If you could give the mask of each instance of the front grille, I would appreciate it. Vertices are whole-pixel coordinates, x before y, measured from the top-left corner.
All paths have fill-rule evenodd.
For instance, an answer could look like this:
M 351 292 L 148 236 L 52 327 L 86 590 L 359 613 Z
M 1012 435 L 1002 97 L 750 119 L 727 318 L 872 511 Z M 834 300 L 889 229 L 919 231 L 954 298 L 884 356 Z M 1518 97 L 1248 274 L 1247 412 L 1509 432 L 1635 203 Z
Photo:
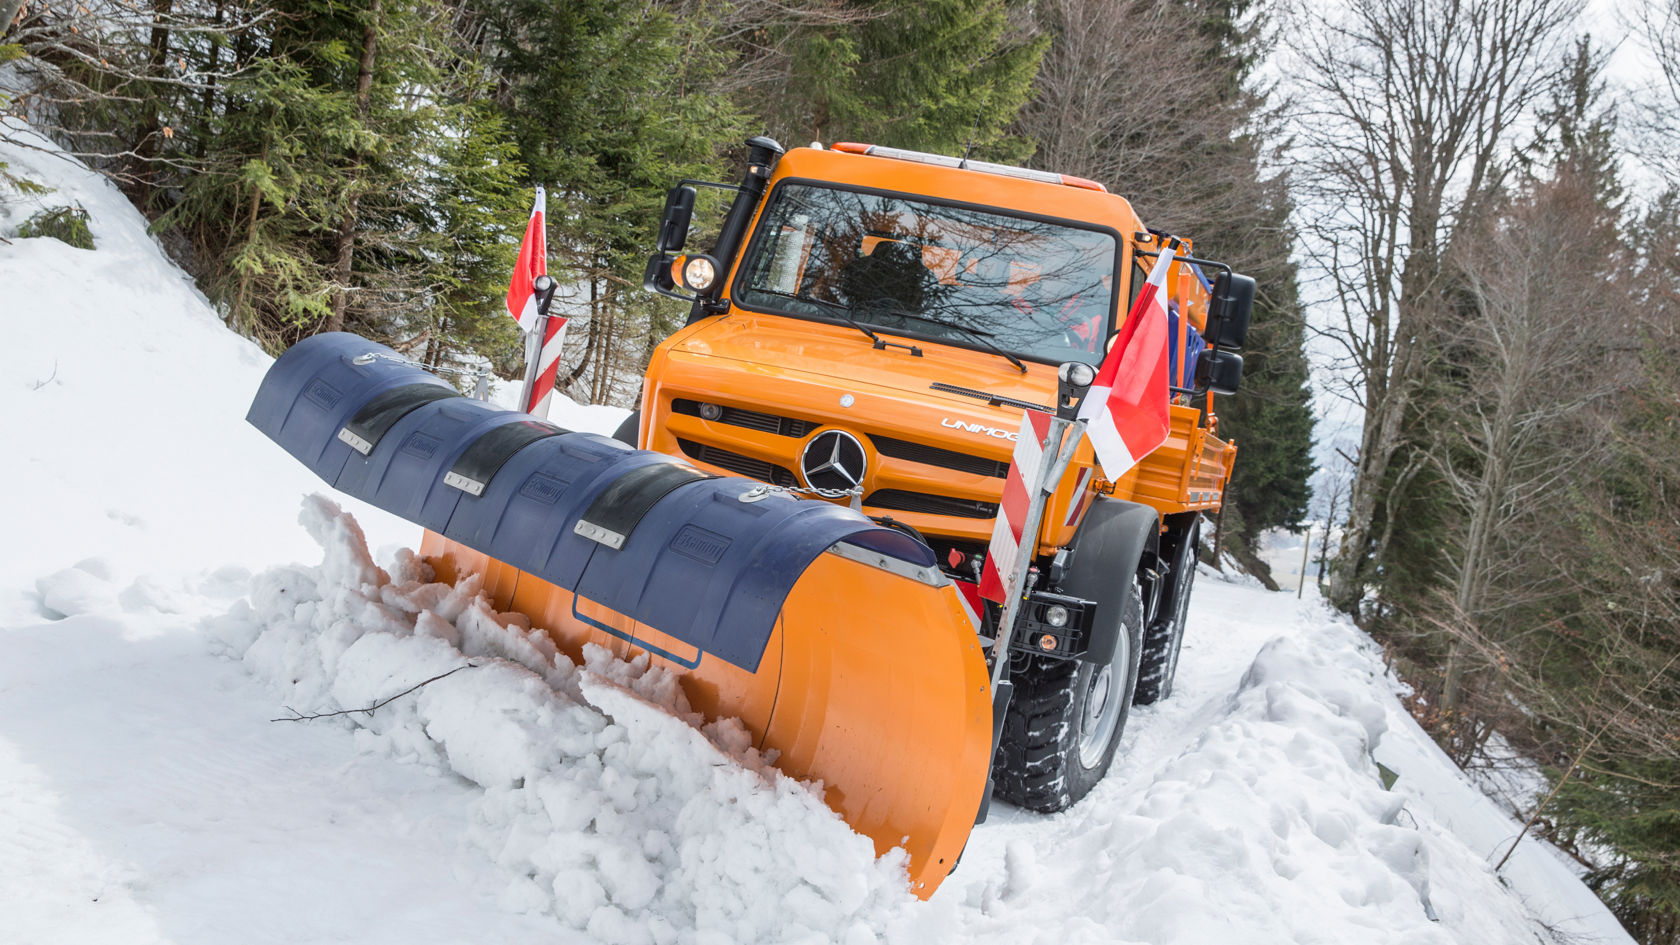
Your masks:
M 936 447 L 911 441 L 872 435 L 871 439 L 879 453 L 886 456 L 978 475 L 1000 478 L 1006 478 L 1010 463 Z
M 802 437 L 816 428 L 818 423 L 733 407 L 723 406 L 717 422 L 748 428 L 788 437 Z M 698 401 L 687 399 L 673 399 L 672 412 L 693 416 L 700 416 Z
M 784 467 L 717 447 L 679 438 L 678 443 L 684 454 L 692 459 L 725 469 L 740 475 L 781 486 L 797 486 L 797 480 L 791 472 Z
M 881 490 L 871 494 L 864 500 L 864 504 L 878 508 L 900 511 L 982 519 L 996 518 L 998 508 L 996 504 L 941 495 L 897 490 Z

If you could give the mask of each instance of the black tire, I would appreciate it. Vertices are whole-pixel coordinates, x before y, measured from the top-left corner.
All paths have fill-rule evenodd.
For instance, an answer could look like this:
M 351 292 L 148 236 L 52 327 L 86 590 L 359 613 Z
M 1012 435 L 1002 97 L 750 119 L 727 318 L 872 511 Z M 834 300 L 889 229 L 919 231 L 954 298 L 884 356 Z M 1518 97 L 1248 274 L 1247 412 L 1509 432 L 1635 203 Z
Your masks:
M 1173 583 L 1165 606 L 1146 631 L 1141 649 L 1140 668 L 1134 699 L 1136 705 L 1149 705 L 1167 699 L 1171 695 L 1186 625 L 1187 609 L 1195 576 L 1200 523 L 1194 520 L 1176 544 L 1170 564 Z
M 1119 608 L 1107 611 L 1121 622 L 1113 662 L 1101 665 L 1080 661 L 1032 657 L 1025 668 L 1010 675 L 1015 688 L 993 770 L 996 796 L 1021 807 L 1045 813 L 1064 810 L 1084 797 L 1106 775 L 1122 737 L 1137 677 L 1142 607 L 1137 584 L 1129 581 Z M 1107 695 L 1101 707 L 1091 705 L 1092 696 Z
M 640 414 L 639 409 L 631 412 L 617 428 L 613 434 L 613 438 L 632 447 L 637 447 L 640 421 Z

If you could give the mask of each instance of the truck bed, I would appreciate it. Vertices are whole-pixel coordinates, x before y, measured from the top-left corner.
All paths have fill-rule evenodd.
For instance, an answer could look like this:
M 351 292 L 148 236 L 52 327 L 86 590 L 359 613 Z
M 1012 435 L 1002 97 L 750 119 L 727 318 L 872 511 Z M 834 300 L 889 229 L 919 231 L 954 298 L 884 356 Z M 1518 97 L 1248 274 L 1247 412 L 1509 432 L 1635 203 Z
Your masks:
M 1163 515 L 1219 508 L 1237 450 L 1236 444 L 1217 438 L 1200 424 L 1201 408 L 1174 404 L 1170 408 L 1170 427 L 1167 440 L 1145 458 L 1117 484 L 1115 495 L 1152 506 Z

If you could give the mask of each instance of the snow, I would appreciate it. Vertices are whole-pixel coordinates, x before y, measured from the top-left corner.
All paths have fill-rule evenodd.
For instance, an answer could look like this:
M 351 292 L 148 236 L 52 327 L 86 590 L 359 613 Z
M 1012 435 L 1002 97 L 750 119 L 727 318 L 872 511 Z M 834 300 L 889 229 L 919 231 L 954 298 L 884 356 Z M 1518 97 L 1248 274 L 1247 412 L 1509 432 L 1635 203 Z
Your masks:
M 1505 943 L 1630 941 L 1554 850 L 1527 839 L 1500 875 L 1491 869 L 1519 826 L 1450 764 L 1404 712 L 1375 645 L 1306 592 L 1304 601 L 1201 571 L 1174 698 L 1133 712 L 1114 772 L 1079 806 L 1048 818 L 996 805 L 946 884 L 926 903 L 906 892 L 899 855 L 879 858 L 807 790 L 758 758 L 738 724 L 693 718 L 668 674 L 595 651 L 575 666 L 518 616 L 494 613 L 471 583 L 437 585 L 410 550 L 418 529 L 342 497 L 319 497 L 320 483 L 242 421 L 268 358 L 227 330 L 186 279 L 161 258 L 139 218 L 106 183 L 52 154 L 2 148 L 0 161 L 57 189 L 43 198 L 0 197 L 1 237 L 41 202 L 86 206 L 98 249 L 88 253 L 43 238 L 0 243 L 0 310 L 12 341 L 0 386 L 7 534 L 0 565 L 0 943 L 624 942 L 1071 943 L 1342 942 Z M 624 411 L 568 407 L 559 423 L 610 432 Z M 1401 775 L 1384 790 L 1377 761 Z

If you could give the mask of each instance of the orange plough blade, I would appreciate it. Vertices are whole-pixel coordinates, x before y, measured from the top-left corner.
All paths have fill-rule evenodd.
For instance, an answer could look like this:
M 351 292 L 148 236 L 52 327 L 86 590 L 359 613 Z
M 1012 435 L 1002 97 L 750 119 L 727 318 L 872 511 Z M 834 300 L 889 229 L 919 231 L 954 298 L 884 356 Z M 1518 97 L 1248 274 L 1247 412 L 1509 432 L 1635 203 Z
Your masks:
M 625 658 L 643 654 L 678 673 L 691 706 L 709 718 L 738 717 L 787 774 L 820 784 L 828 804 L 883 852 L 901 846 L 908 852 L 910 879 L 919 895 L 931 895 L 961 853 L 985 793 L 992 743 L 991 698 L 973 616 L 925 542 L 840 505 L 802 500 L 751 479 L 711 475 L 674 459 L 465 398 L 391 349 L 347 333 L 328 333 L 299 342 L 271 367 L 248 414 L 249 421 L 333 487 L 425 528 L 423 550 L 446 581 L 476 572 L 498 608 L 526 614 L 574 658 L 592 641 Z
M 692 706 L 708 718 L 738 717 L 754 735 L 758 749 L 776 752 L 776 767 L 795 778 L 820 783 L 825 802 L 852 827 L 873 840 L 878 856 L 900 845 L 908 852 L 911 889 L 924 898 L 932 895 L 962 853 L 983 798 L 991 750 L 991 701 L 985 664 L 967 609 L 952 584 L 937 587 L 831 552 L 818 556 L 785 600 L 757 672 L 717 659 L 562 588 L 428 531 L 421 550 L 443 581 L 480 573 L 495 607 L 525 614 L 575 660 L 586 643 L 596 643 L 627 659 L 646 653 L 655 664 L 673 669 Z

